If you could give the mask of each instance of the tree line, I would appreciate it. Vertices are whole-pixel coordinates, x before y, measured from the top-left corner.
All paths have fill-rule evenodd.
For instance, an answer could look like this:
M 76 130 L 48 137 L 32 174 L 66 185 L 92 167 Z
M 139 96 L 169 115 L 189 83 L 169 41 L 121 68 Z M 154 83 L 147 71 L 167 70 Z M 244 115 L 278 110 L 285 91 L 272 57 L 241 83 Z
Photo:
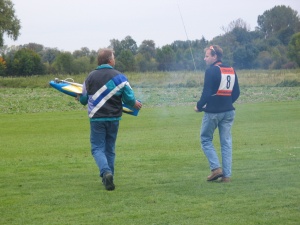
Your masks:
M 269 10 L 258 16 L 257 22 L 258 24 L 254 31 L 250 31 L 249 27 L 246 22 L 241 19 L 232 22 L 226 27 L 222 27 L 224 34 L 216 37 L 209 41 L 203 37 L 198 40 L 174 41 L 173 43 L 157 48 L 153 40 L 145 40 L 138 46 L 136 42 L 131 36 L 127 36 L 122 40 L 114 39 L 110 40 L 109 48 L 113 48 L 115 52 L 116 62 L 116 69 L 124 72 L 131 71 L 141 72 L 150 71 L 173 71 L 196 70 L 204 70 L 206 66 L 203 60 L 204 56 L 204 48 L 212 44 L 220 45 L 223 48 L 224 54 L 223 62 L 233 66 L 237 69 L 292 69 L 300 66 L 300 20 L 298 12 L 287 6 L 276 6 Z M 0 76 L 24 76 L 50 74 L 72 74 L 87 73 L 95 68 L 97 64 L 97 50 L 91 50 L 86 47 L 71 52 L 61 51 L 56 48 L 48 48 L 36 43 L 31 43 L 24 45 L 7 47 L 9 46 L 0 45 Z M 17 31 L 9 33 L 17 35 Z M 12 28 L 16 29 L 16 25 Z

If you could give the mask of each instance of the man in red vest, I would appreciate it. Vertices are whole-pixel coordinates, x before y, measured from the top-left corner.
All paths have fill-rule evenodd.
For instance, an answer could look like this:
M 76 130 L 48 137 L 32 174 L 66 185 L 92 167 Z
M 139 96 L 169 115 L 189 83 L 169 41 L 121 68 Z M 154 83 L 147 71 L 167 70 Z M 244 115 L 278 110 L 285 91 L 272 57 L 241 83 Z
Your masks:
M 217 45 L 212 45 L 204 50 L 205 52 L 205 56 L 204 60 L 208 67 L 205 72 L 204 85 L 201 97 L 196 106 L 195 107 L 195 112 L 204 112 L 202 123 L 200 136 L 201 140 L 201 146 L 208 160 L 211 172 L 211 174 L 207 177 L 207 181 L 214 181 L 221 177 L 221 182 L 230 182 L 232 163 L 232 139 L 231 130 L 235 116 L 235 109 L 232 104 L 238 99 L 240 92 L 238 81 L 238 78 L 233 68 L 227 66 L 222 63 L 223 50 Z M 219 131 L 222 159 L 222 168 L 221 166 L 215 149 L 213 143 L 213 134 L 217 127 Z

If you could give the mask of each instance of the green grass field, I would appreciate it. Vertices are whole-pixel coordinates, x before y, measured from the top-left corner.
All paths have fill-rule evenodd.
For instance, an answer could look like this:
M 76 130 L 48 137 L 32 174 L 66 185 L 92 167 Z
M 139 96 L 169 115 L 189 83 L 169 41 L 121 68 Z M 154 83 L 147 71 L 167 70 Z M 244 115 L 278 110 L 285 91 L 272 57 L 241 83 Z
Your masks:
M 206 182 L 206 176 L 210 173 L 206 159 L 200 147 L 199 136 L 202 114 L 193 112 L 193 90 L 185 99 L 178 99 L 182 104 L 172 105 L 161 102 L 158 107 L 146 104 L 137 118 L 125 114 L 121 122 L 117 143 L 116 172 L 115 178 L 116 190 L 111 192 L 106 191 L 100 182 L 96 166 L 90 153 L 89 136 L 89 125 L 86 112 L 67 97 L 63 102 L 67 110 L 62 110 L 51 94 L 36 95 L 34 90 L 27 90 L 24 103 L 19 92 L 12 94 L 2 90 L 2 98 L 12 99 L 9 104 L 2 99 L 1 106 L 3 110 L 9 108 L 8 112 L 0 113 L 0 215 L 0 224 L 104 224 L 125 225 L 152 224 L 186 225 L 197 224 L 300 224 L 300 183 L 299 179 L 300 151 L 299 131 L 300 123 L 299 87 L 296 92 L 291 90 L 292 102 L 288 98 L 283 101 L 272 101 L 252 102 L 244 96 L 236 106 L 236 119 L 233 128 L 233 174 L 231 183 Z M 48 107 L 33 103 L 37 101 L 48 101 Z M 219 147 L 217 133 L 214 144 Z M 161 96 L 150 96 L 154 101 Z
M 137 118 L 125 114 L 121 122 L 117 144 L 116 173 L 115 177 L 116 191 L 110 192 L 105 190 L 99 179 L 97 168 L 90 153 L 89 134 L 89 125 L 86 109 L 73 99 L 50 88 L 48 82 L 53 76 L 42 76 L 14 78 L 0 78 L 0 224 L 28 224 L 32 225 L 49 224 L 104 224 L 122 225 L 159 224 L 178 225 L 205 224 L 219 225 L 246 224 L 300 224 L 300 183 L 299 179 L 300 151 L 299 131 L 300 121 L 300 105 L 299 70 L 283 71 L 238 71 L 241 88 L 241 95 L 236 104 L 236 118 L 233 130 L 233 171 L 232 182 L 227 184 L 206 182 L 206 177 L 210 173 L 207 161 L 200 147 L 199 136 L 202 114 L 193 112 L 194 103 L 199 99 L 204 72 L 128 74 L 137 96 L 145 105 Z M 86 74 L 73 76 L 75 81 L 82 82 Z M 216 132 L 215 145 L 219 148 L 218 136 Z

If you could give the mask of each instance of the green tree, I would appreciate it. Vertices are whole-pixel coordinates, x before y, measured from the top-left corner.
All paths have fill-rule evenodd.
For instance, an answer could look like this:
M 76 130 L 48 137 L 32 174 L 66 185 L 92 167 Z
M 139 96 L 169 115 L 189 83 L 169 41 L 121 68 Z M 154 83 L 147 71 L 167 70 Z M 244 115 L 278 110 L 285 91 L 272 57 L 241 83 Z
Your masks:
M 6 35 L 14 40 L 18 39 L 20 28 L 21 28 L 20 21 L 15 15 L 14 5 L 13 4 L 11 0 L 1 0 L 0 3 L 0 46 L 1 48 L 4 44 L 3 36 L 5 33 Z
M 144 72 L 148 71 L 152 71 L 152 72 L 157 70 L 157 65 L 158 65 L 155 59 L 156 58 L 146 58 L 148 57 L 140 53 L 138 53 L 135 57 L 135 61 L 139 71 Z
M 94 66 L 95 68 L 97 64 L 96 58 L 97 60 L 97 52 L 94 50 L 93 49 L 90 53 L 90 57 L 89 55 L 90 59 L 90 64 Z
M 175 40 L 170 46 L 172 49 L 175 55 L 175 57 L 174 62 L 173 62 L 169 65 L 169 69 L 166 70 L 168 70 L 172 69 L 173 70 L 184 70 L 188 68 L 189 66 L 189 59 L 191 63 L 192 66 L 193 62 L 191 59 L 191 54 L 190 41 L 183 41 Z M 158 58 L 160 57 L 162 52 L 159 52 L 160 56 L 158 56 Z M 160 65 L 160 69 L 161 67 L 163 65 Z
M 271 64 L 272 64 L 273 60 L 271 54 L 267 51 L 262 51 L 260 52 L 259 52 L 258 56 L 255 61 L 255 65 L 260 68 L 265 69 L 269 69 Z
M 138 47 L 137 46 L 136 42 L 133 40 L 131 36 L 127 36 L 124 38 L 125 39 L 121 41 L 122 50 L 127 50 L 131 51 L 134 56 L 137 52 Z
M 68 74 L 72 74 L 73 70 L 72 71 L 73 61 L 74 59 L 71 53 L 69 52 L 62 52 L 58 54 L 53 63 L 53 67 L 55 68 L 58 73 Z
M 116 57 L 120 54 L 123 49 L 120 41 L 116 39 L 112 39 L 111 41 L 110 39 L 110 43 L 109 48 L 112 48 L 113 49 L 115 53 L 115 57 Z
M 252 38 L 251 32 L 250 32 L 247 30 L 243 28 L 235 27 L 237 28 L 234 28 L 231 32 L 231 34 L 235 37 L 234 40 L 240 45 L 249 44 L 251 41 L 253 37 Z
M 110 40 L 110 43 L 109 48 L 111 48 L 113 49 L 115 53 L 115 56 L 117 59 L 120 54 L 125 54 L 121 52 L 128 50 L 133 54 L 131 55 L 136 55 L 137 53 L 138 48 L 136 43 L 132 38 L 131 36 L 127 36 L 121 41 L 114 39 Z
M 288 33 L 289 36 L 283 35 L 283 40 L 280 40 L 287 44 L 289 39 L 291 36 L 293 34 L 300 31 L 300 20 L 298 14 L 299 13 L 291 8 L 292 7 L 282 5 L 280 6 L 276 6 L 271 9 L 264 12 L 263 15 L 259 15 L 257 20 L 258 26 L 258 30 L 260 30 L 264 35 L 267 38 L 274 36 L 278 37 L 282 36 L 282 32 L 283 33 L 289 32 Z
M 145 72 L 146 71 L 156 71 L 157 69 L 157 63 L 155 58 L 156 54 L 155 42 L 152 40 L 144 40 L 138 48 L 138 52 L 135 56 L 136 65 L 137 65 L 139 71 Z
M 124 72 L 129 71 L 135 71 L 136 69 L 135 59 L 133 54 L 130 50 L 126 49 L 128 50 L 123 50 L 116 59 L 116 69 L 117 69 Z
M 299 67 L 300 65 L 300 31 L 292 36 L 291 40 L 288 46 L 288 56 L 292 61 L 296 62 Z
M 239 19 L 231 21 L 227 27 L 221 27 L 221 28 L 225 33 L 229 33 L 233 31 L 234 29 L 238 28 L 248 31 L 250 31 L 250 25 L 246 23 L 243 19 L 239 18 Z
M 26 44 L 21 47 L 25 48 L 30 49 L 36 52 L 36 53 L 40 53 L 44 50 L 44 46 L 40 44 L 34 43 L 28 43 L 30 44 Z
M 200 61 L 195 59 L 200 57 L 195 57 L 199 54 L 197 54 L 198 49 L 196 48 L 189 48 L 184 51 L 184 69 L 187 70 L 194 71 L 192 70 L 197 70 L 199 62 Z M 202 57 L 201 61 L 205 61 L 202 59 L 205 57 Z
M 11 62 L 12 73 L 14 73 L 10 75 L 22 76 L 26 76 L 42 74 L 44 73 L 44 70 L 43 65 L 41 61 L 41 57 L 35 52 L 32 50 L 26 48 L 22 48 L 15 53 Z
M 89 48 L 85 47 L 83 47 L 79 50 L 75 50 L 72 55 L 74 56 L 72 57 L 76 58 L 74 59 L 86 56 L 88 57 L 90 55 L 90 51 Z
M 138 48 L 138 53 L 142 54 L 146 59 L 150 60 L 150 59 L 155 57 L 156 53 L 155 42 L 152 40 L 144 40 Z
M 205 69 L 206 65 L 204 60 L 204 50 L 208 45 L 208 40 L 206 40 L 203 36 L 200 40 L 196 40 L 192 42 L 192 43 L 194 58 L 197 69 Z
M 198 40 L 190 41 L 191 40 L 184 41 L 180 41 L 178 40 L 173 42 L 170 46 L 172 49 L 175 55 L 175 59 L 174 63 L 170 64 L 172 70 L 190 70 L 201 69 L 203 65 L 204 61 L 203 59 L 204 57 L 204 53 L 203 51 L 206 46 L 207 48 L 208 40 L 207 42 L 203 36 L 202 39 Z M 161 59 L 162 52 L 160 50 L 157 60 Z M 165 67 L 162 65 L 160 65 L 160 69 L 161 68 Z
M 253 67 L 253 63 L 257 57 L 259 52 L 258 51 L 255 46 L 251 45 L 252 44 L 249 44 L 241 46 L 234 50 L 233 54 L 233 58 L 234 62 L 233 66 L 237 68 L 238 69 L 252 69 Z
M 174 51 L 170 45 L 165 45 L 167 46 L 163 46 L 160 50 L 160 47 L 157 51 L 157 53 L 156 57 L 158 64 L 158 69 L 161 70 L 174 70 L 174 65 L 176 61 L 176 55 Z
M 41 53 L 42 61 L 43 63 L 47 63 L 52 64 L 57 56 L 60 52 L 58 49 L 54 48 L 45 48 Z
M 287 46 L 292 36 L 295 32 L 294 29 L 290 27 L 287 27 L 282 29 L 278 32 L 277 37 L 279 41 L 280 39 L 280 41 L 283 45 Z
M 90 71 L 94 68 L 96 67 L 90 64 L 90 58 L 87 56 L 82 56 L 84 57 L 76 58 L 74 59 L 73 63 L 72 70 L 74 74 L 84 73 L 88 73 Z
M 273 61 L 269 68 L 270 69 L 282 69 L 283 65 L 287 63 L 288 62 L 287 53 L 287 49 L 286 47 L 282 45 L 279 45 L 271 49 L 271 53 Z

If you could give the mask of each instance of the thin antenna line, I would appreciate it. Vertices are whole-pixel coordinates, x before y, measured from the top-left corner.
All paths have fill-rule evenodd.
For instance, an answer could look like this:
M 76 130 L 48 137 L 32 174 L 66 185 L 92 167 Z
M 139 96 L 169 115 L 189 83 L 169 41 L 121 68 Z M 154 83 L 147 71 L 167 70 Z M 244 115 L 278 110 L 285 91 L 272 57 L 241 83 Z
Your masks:
M 189 40 L 185 25 L 182 14 L 180 9 L 179 2 L 178 0 L 177 3 L 178 8 L 181 18 L 184 29 L 188 43 L 189 43 L 189 47 L 193 62 L 195 70 L 196 72 L 196 67 L 194 58 L 193 54 L 190 40 Z

